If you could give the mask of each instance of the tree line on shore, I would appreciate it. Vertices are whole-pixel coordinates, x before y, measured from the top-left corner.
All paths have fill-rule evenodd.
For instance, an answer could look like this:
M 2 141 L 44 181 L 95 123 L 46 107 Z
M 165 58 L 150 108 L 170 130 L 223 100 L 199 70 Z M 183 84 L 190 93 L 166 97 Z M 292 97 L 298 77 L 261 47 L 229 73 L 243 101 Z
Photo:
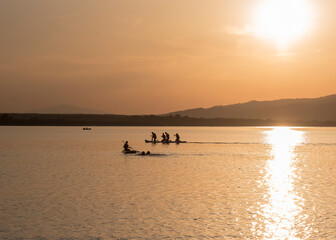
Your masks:
M 124 115 L 102 114 L 40 114 L 8 113 L 2 113 L 0 116 L 0 125 L 5 126 L 336 126 L 336 121 L 280 121 L 268 119 L 267 120 L 259 119 L 246 119 L 212 118 L 199 118 L 183 117 L 177 114 L 175 115 L 164 116 L 156 115 Z

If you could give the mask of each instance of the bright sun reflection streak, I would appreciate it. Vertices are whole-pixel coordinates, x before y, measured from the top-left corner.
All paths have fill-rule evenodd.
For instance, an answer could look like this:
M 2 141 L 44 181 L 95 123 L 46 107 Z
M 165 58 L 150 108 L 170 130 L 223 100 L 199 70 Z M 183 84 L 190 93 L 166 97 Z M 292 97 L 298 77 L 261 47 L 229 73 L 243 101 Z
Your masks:
M 267 204 L 262 206 L 262 214 L 265 220 L 265 230 L 263 235 L 263 239 L 300 239 L 296 237 L 299 233 L 296 227 L 298 223 L 302 209 L 303 201 L 296 193 L 294 187 L 294 181 L 296 177 L 295 168 L 295 158 L 294 147 L 304 142 L 303 132 L 284 127 L 278 127 L 280 128 L 275 128 L 271 131 L 266 132 L 266 140 L 271 146 L 273 159 L 268 162 L 267 169 L 267 173 L 265 177 L 265 184 L 268 189 Z
M 286 49 L 291 42 L 307 33 L 313 24 L 313 12 L 312 7 L 308 0 L 262 0 L 261 4 L 258 7 L 255 12 L 254 23 L 254 31 L 257 36 L 269 39 L 273 42 L 275 42 L 279 49 Z

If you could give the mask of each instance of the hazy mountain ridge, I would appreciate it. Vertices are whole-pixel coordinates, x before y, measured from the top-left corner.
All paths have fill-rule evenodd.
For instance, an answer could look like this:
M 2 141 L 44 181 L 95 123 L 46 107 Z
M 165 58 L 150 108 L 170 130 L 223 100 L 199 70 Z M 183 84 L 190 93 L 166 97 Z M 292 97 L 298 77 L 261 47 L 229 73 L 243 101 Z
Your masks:
M 169 113 L 164 115 L 177 114 L 184 116 L 202 118 L 232 118 L 255 119 L 289 120 L 304 120 L 315 121 L 313 120 L 323 121 L 336 120 L 336 94 L 333 95 L 317 98 L 288 99 L 284 99 L 269 101 L 256 101 L 254 100 L 249 102 L 223 106 L 216 106 L 209 108 L 201 108 L 191 109 Z
M 48 108 L 38 109 L 25 112 L 28 113 L 33 113 L 52 114 L 103 114 L 105 113 L 101 111 L 88 108 L 86 108 L 74 106 L 63 104 L 55 106 L 53 106 Z

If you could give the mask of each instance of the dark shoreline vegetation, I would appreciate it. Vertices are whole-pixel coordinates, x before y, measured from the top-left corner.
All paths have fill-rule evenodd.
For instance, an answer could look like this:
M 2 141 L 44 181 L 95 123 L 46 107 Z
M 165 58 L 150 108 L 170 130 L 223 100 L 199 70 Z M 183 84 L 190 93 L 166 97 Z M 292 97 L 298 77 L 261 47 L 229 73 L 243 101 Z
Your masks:
M 288 121 L 252 119 L 237 119 L 215 118 L 208 119 L 204 118 L 199 118 L 183 117 L 179 115 L 160 116 L 158 115 L 135 115 L 131 116 L 127 115 L 99 114 L 38 114 L 6 113 L 2 113 L 0 116 L 0 125 L 3 126 L 336 126 L 336 121 Z

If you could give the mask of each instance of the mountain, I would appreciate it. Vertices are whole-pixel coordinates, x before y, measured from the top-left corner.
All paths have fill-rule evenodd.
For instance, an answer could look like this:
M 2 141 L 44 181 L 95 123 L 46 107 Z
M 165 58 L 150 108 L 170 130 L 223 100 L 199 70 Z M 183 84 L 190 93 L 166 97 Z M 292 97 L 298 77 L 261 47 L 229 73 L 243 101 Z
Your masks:
M 61 105 L 53 106 L 48 108 L 32 110 L 33 111 L 27 111 L 27 113 L 34 113 L 53 114 L 104 114 L 104 112 L 92 109 L 79 107 L 75 106 L 67 105 L 63 104 Z
M 222 106 L 216 106 L 209 108 L 199 108 L 169 113 L 163 115 L 174 115 L 178 114 L 182 116 L 205 118 L 231 118 L 254 119 L 291 120 L 297 120 L 312 121 L 316 120 L 321 121 L 336 121 L 336 94 L 333 95 L 317 98 L 288 99 L 284 99 L 269 101 L 252 101 L 244 103 Z

